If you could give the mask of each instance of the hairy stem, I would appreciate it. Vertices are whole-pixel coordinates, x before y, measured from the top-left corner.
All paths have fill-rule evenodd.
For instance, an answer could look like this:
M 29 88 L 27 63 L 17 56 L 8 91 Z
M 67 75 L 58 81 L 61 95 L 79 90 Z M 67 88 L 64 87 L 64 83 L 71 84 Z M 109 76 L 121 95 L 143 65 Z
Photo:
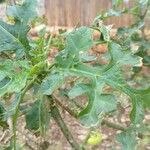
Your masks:
M 61 116 L 59 111 L 55 104 L 55 103 L 52 97 L 51 96 L 47 96 L 49 100 L 50 104 L 50 106 L 51 114 L 57 124 L 60 128 L 62 132 L 66 138 L 67 140 L 70 144 L 74 150 L 78 150 L 82 149 L 78 143 L 76 141 L 69 130 Z
M 60 102 L 61 101 L 57 99 L 59 98 L 54 95 L 52 95 L 52 97 L 56 104 L 61 107 L 61 108 L 69 113 L 69 114 L 75 118 L 77 118 L 78 114 L 77 116 L 77 112 L 75 112 L 68 108 L 68 106 L 66 106 Z

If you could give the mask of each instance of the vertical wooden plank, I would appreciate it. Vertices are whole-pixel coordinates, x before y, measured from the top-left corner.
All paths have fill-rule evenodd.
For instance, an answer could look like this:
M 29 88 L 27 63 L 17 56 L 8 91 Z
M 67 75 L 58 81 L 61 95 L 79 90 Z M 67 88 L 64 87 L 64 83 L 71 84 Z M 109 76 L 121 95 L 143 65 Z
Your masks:
M 46 15 L 47 21 L 48 19 L 48 24 L 51 26 L 55 26 L 56 25 L 55 22 L 56 18 L 55 17 L 55 9 L 56 7 L 55 2 L 57 1 L 46 0 L 45 3 Z
M 65 22 L 64 18 L 65 14 L 64 16 L 65 8 L 65 7 L 64 3 L 65 5 L 64 1 L 61 1 L 57 0 L 57 9 L 58 7 L 57 11 L 56 15 L 57 13 L 57 18 L 56 16 L 57 20 L 57 24 L 56 22 L 57 25 L 62 24 L 60 25 L 65 26 Z
M 86 9 L 88 5 L 89 1 L 90 0 L 83 0 L 81 1 L 80 2 L 80 7 L 81 5 L 80 10 L 80 21 L 82 26 L 86 21 L 85 20 L 85 13 L 87 16 L 86 12 Z
M 65 0 L 65 13 L 67 15 L 63 17 L 66 17 L 66 26 L 71 26 L 71 23 L 72 19 L 70 14 L 72 13 L 71 8 L 70 10 L 71 4 L 69 0 Z M 71 11 L 71 12 L 70 13 L 70 11 Z
M 80 12 L 81 12 L 80 16 L 81 24 L 84 25 L 90 25 L 92 22 L 95 16 L 95 9 L 94 11 L 95 7 L 95 1 L 91 0 L 80 0 L 80 6 L 81 4 Z
M 74 6 L 73 17 L 74 15 L 73 20 L 72 24 L 73 23 L 72 25 L 74 26 L 81 25 L 80 15 L 81 13 L 81 9 L 80 0 L 75 0 Z
M 65 7 L 64 12 L 64 17 L 62 17 L 66 19 L 64 19 L 65 21 L 65 25 L 68 26 L 74 26 L 79 22 L 80 18 L 79 19 L 80 9 L 80 2 L 79 4 L 80 0 L 70 0 L 72 1 L 68 0 L 64 0 L 64 6 L 65 4 L 64 9 Z
M 70 1 L 70 11 L 67 13 L 70 13 L 71 23 L 70 21 L 70 26 L 76 26 L 80 21 L 79 14 L 80 16 L 80 5 L 79 0 L 70 0 L 72 1 L 68 0 Z

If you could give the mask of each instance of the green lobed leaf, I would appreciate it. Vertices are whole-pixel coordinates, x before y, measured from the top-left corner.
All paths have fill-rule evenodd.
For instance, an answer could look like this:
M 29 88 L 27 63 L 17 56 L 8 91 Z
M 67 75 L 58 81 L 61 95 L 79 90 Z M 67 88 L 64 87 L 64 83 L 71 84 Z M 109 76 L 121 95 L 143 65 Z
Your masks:
M 123 50 L 121 46 L 119 44 L 112 42 L 110 42 L 108 47 L 112 58 L 112 61 L 115 61 L 116 64 L 121 65 L 128 65 L 139 66 L 142 64 L 142 60 L 141 62 L 142 58 L 141 57 L 133 55 L 131 52 L 132 51 L 124 50 Z
M 22 57 L 30 48 L 29 43 L 27 38 L 27 34 L 30 28 L 29 25 L 30 21 L 34 19 L 36 15 L 35 9 L 36 5 L 36 0 L 31 0 L 33 1 L 27 0 L 25 1 L 24 1 L 22 5 L 17 5 L 9 6 L 7 10 L 7 14 L 8 16 L 13 18 L 14 20 L 14 24 L 8 24 L 1 20 L 0 21 L 0 52 L 9 51 L 15 51 L 18 58 Z
M 150 106 L 150 86 L 149 88 L 141 90 L 135 90 L 135 97 L 142 102 L 142 104 L 145 108 L 149 108 Z
M 87 95 L 89 100 L 87 105 L 84 110 L 80 113 L 79 117 L 80 117 L 83 124 L 87 126 L 91 126 L 96 125 L 99 121 L 99 115 L 107 113 L 115 109 L 116 105 L 113 95 L 102 96 L 105 95 L 102 91 L 106 84 L 113 88 L 122 92 L 123 92 L 129 96 L 132 104 L 132 110 L 130 116 L 132 123 L 136 124 L 142 122 L 144 115 L 144 100 L 142 99 L 142 95 L 141 90 L 136 90 L 129 86 L 123 76 L 123 72 L 122 68 L 124 65 L 137 66 L 141 66 L 141 57 L 135 56 L 132 52 L 127 49 L 122 47 L 117 43 L 109 41 L 109 43 L 105 37 L 103 41 L 107 41 L 108 43 L 108 49 L 111 57 L 110 61 L 108 65 L 100 66 L 94 66 L 90 64 L 83 63 L 80 59 L 80 55 L 79 51 L 81 51 L 84 49 L 88 50 L 92 45 L 88 46 L 84 45 L 86 43 L 80 33 L 81 27 L 68 34 L 66 47 L 64 51 L 60 52 L 56 58 L 56 63 L 58 63 L 59 69 L 59 73 L 60 71 L 62 76 L 72 76 L 83 77 L 92 83 L 91 87 L 87 84 L 82 83 L 77 85 L 70 90 L 69 95 L 70 98 L 74 98 L 83 94 Z M 45 86 L 45 91 L 47 90 L 46 94 L 51 94 L 54 90 L 49 91 L 49 85 L 51 85 L 52 80 L 50 77 L 50 84 L 47 84 L 48 86 Z M 87 37 L 87 39 L 91 39 L 91 34 L 85 34 Z M 58 83 L 59 79 L 56 79 L 57 89 L 60 85 Z M 114 102 L 114 106 L 111 101 L 105 99 L 110 99 Z M 110 109 L 106 106 L 110 104 Z M 51 88 L 55 89 L 52 84 Z M 109 110 L 105 110 L 105 105 L 106 107 Z M 86 27 L 84 30 L 88 30 Z M 79 39 L 77 40 L 77 35 Z M 81 37 L 81 41 L 78 41 L 80 39 Z M 49 82 L 44 82 L 47 83 Z
M 92 29 L 83 26 L 83 27 L 78 28 L 74 30 L 66 35 L 66 44 L 65 50 L 61 51 L 57 56 L 55 59 L 56 61 L 61 67 L 66 68 L 71 66 L 75 64 L 76 63 L 78 63 L 81 58 L 79 58 L 79 55 L 86 51 L 88 51 L 94 45 L 92 33 Z
M 15 31 L 11 31 L 15 29 L 14 28 L 13 25 L 11 25 L 7 24 L 2 21 L 0 21 L 0 52 L 7 51 L 20 51 L 18 52 L 23 53 L 25 51 L 25 47 L 21 41 L 17 38 L 17 34 L 19 33 L 17 28 L 16 31 Z M 13 33 L 11 32 L 15 32 Z M 15 37 L 14 35 L 15 34 Z
M 26 121 L 26 128 L 33 130 L 39 130 L 43 133 L 45 133 L 45 131 L 49 122 L 50 117 L 47 106 L 46 105 L 45 100 L 36 100 L 33 104 L 30 110 L 26 113 L 25 117 Z
M 133 123 L 136 124 L 141 123 L 141 122 L 144 118 L 144 109 L 142 103 L 142 101 L 140 101 L 141 99 L 136 97 L 134 98 L 132 98 L 132 110 L 130 114 L 130 117 Z
M 136 148 L 136 135 L 134 131 L 126 131 L 124 132 L 123 132 L 117 135 L 117 140 L 121 143 L 122 147 L 122 150 L 135 150 Z
M 131 113 L 131 118 L 132 122 L 136 123 L 140 123 L 143 120 L 144 114 L 142 101 L 139 95 L 140 94 L 135 93 L 135 89 L 134 91 L 131 87 L 129 87 L 124 79 L 122 73 L 120 65 L 121 66 L 129 63 L 131 66 L 131 64 L 133 65 L 138 64 L 140 59 L 138 57 L 134 57 L 132 54 L 124 52 L 120 46 L 118 44 L 114 43 L 112 45 L 112 42 L 110 46 L 109 44 L 109 49 L 111 53 L 112 59 L 109 65 L 103 70 L 99 72 L 93 72 L 91 75 L 91 77 L 95 78 L 96 77 L 99 82 L 103 81 L 105 83 L 116 89 L 117 89 L 125 93 L 131 97 L 131 101 L 133 106 L 133 109 Z M 92 68 L 91 71 L 88 72 L 92 72 Z M 129 60 L 131 61 L 128 61 Z M 82 70 L 83 72 L 83 69 Z
M 121 69 L 123 65 L 129 64 L 134 66 L 140 63 L 140 58 L 135 56 L 131 53 L 125 50 L 123 50 L 119 44 L 110 42 L 112 43 L 109 43 L 109 51 L 111 55 L 111 59 L 110 64 L 103 68 L 98 67 L 94 67 L 80 63 L 77 64 L 72 67 L 64 69 L 64 68 L 59 70 L 62 71 L 62 74 L 66 74 L 74 76 L 86 77 L 91 80 L 92 80 L 98 84 L 96 87 L 92 87 L 97 89 L 101 87 L 101 84 L 107 84 L 113 88 L 125 93 L 131 97 L 132 106 L 133 108 L 130 116 L 133 123 L 140 123 L 143 119 L 144 114 L 143 107 L 143 103 L 141 99 L 137 93 L 134 91 L 137 91 L 128 86 L 122 74 L 122 69 Z M 98 121 L 98 114 L 94 116 L 96 116 L 96 117 L 93 122 L 92 118 L 91 120 L 91 116 L 93 117 L 90 112 L 93 112 L 95 107 L 94 106 L 94 100 L 95 102 L 94 96 L 91 96 L 93 92 L 94 91 L 90 91 L 91 95 L 89 95 L 89 106 L 88 104 L 86 109 L 89 113 L 87 121 L 83 121 L 84 123 L 88 122 L 89 126 L 97 123 L 95 122 Z M 86 92 L 84 88 L 82 86 L 78 86 L 73 89 L 69 92 L 69 96 L 74 98 L 76 96 L 82 94 Z
M 123 14 L 128 12 L 129 11 L 128 8 L 125 8 L 121 10 L 109 9 L 106 13 L 105 11 L 98 15 L 94 20 L 94 25 L 97 21 L 101 20 L 104 21 L 108 19 L 109 19 L 109 18 L 114 16 L 119 17 Z
M 79 118 L 82 124 L 83 124 L 88 127 L 97 125 L 101 121 L 100 116 L 111 111 L 116 109 L 116 101 L 114 96 L 110 94 L 102 94 L 101 91 L 104 85 L 102 82 L 99 84 L 97 83 L 95 88 L 94 86 L 93 88 L 92 83 L 90 84 L 78 84 L 73 87 L 69 92 L 68 95 L 71 97 L 69 98 L 74 98 L 81 95 L 85 94 L 88 96 L 89 102 L 88 100 L 88 104 L 79 114 Z
M 146 91 L 146 93 L 143 92 L 141 95 L 142 102 L 144 106 L 145 107 L 150 108 L 150 89 L 149 87 Z
M 4 120 L 4 115 L 6 110 L 5 110 L 4 106 L 0 101 L 0 126 L 4 128 L 7 128 L 8 126 L 7 122 Z
M 76 97 L 90 92 L 91 90 L 92 89 L 88 86 L 90 85 L 88 85 L 81 83 L 76 85 L 69 91 L 68 95 L 70 99 L 72 99 Z
M 0 96 L 5 95 L 3 94 L 8 93 L 19 92 L 20 91 L 25 87 L 29 72 L 29 66 L 27 62 L 28 61 L 14 61 L 14 62 L 10 60 L 6 60 L 2 62 L 1 60 L 0 65 L 0 84 L 1 82 L 0 87 Z
M 60 68 L 59 70 L 61 73 L 66 75 L 67 77 L 67 75 L 74 76 L 84 77 L 95 80 L 95 78 L 100 77 L 102 73 L 103 67 L 98 67 L 100 66 L 96 67 L 96 66 L 94 67 L 88 64 L 82 63 L 77 62 L 79 63 L 69 68 Z
M 35 0 L 25 0 L 21 5 L 17 5 L 9 6 L 7 10 L 7 15 L 14 18 L 14 19 L 19 21 L 23 23 L 21 24 L 26 24 L 30 21 L 34 19 L 37 15 L 36 11 L 35 10 L 35 9 L 37 5 L 37 1 Z
M 12 102 L 8 107 L 6 110 L 5 114 L 4 115 L 5 120 L 6 120 L 10 117 L 14 115 L 15 115 L 15 114 L 19 107 L 21 100 L 21 93 L 17 93 L 15 96 L 14 100 Z
M 88 105 L 84 110 L 80 112 L 79 116 L 81 123 L 88 127 L 90 126 L 94 126 L 101 122 L 101 116 L 114 110 L 115 110 L 117 105 L 116 106 L 116 101 L 114 96 L 110 94 L 100 94 L 99 91 L 97 91 L 94 93 L 94 90 L 93 92 L 94 94 L 92 94 L 89 96 L 89 100 Z
M 123 77 L 121 69 L 122 64 L 126 64 L 129 63 L 124 60 L 125 59 L 120 60 L 123 56 L 122 57 L 123 53 L 120 52 L 116 45 L 115 51 L 116 49 L 116 55 L 118 49 L 118 55 L 120 55 L 120 57 L 116 56 L 115 57 L 115 53 L 110 55 L 112 55 L 112 60 L 110 64 L 112 64 L 109 66 L 108 64 L 108 69 L 106 66 L 106 68 L 102 74 L 101 78 L 100 76 L 99 78 L 100 82 L 101 80 L 103 81 L 107 84 L 111 86 L 113 88 L 125 93 L 129 96 L 130 96 L 132 104 L 132 108 L 133 108 L 130 115 L 131 121 L 136 124 L 136 123 L 140 123 L 144 118 L 143 101 L 142 103 L 141 94 L 141 90 L 138 91 L 132 88 L 128 85 Z M 132 60 L 131 64 L 136 64 L 134 59 L 130 59 Z M 129 55 L 125 56 L 124 54 L 124 57 L 128 59 L 128 57 L 126 56 L 132 57 Z M 112 50 L 111 48 L 110 52 Z M 122 50 L 121 48 L 120 51 Z
M 114 7 L 118 7 L 119 5 L 123 3 L 123 0 L 112 0 L 112 4 Z
M 42 94 L 47 95 L 51 95 L 55 89 L 56 90 L 59 86 L 60 87 L 64 81 L 64 77 L 63 74 L 58 73 L 54 73 L 54 74 L 51 75 L 51 74 L 44 79 L 41 85 L 40 92 L 41 90 Z
M 86 27 L 83 26 L 83 27 L 78 28 L 73 31 L 66 36 L 66 49 L 70 51 L 70 53 L 76 52 L 74 53 L 76 53 L 80 51 L 86 51 L 90 49 L 93 45 L 92 30 L 90 28 Z

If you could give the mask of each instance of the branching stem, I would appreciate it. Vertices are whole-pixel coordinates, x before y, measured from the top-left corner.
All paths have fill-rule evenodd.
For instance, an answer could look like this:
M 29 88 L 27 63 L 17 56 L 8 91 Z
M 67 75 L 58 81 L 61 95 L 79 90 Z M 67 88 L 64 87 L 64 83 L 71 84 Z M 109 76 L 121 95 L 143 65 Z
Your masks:
M 50 106 L 51 114 L 57 124 L 60 128 L 62 132 L 66 138 L 67 140 L 70 144 L 74 150 L 79 150 L 84 149 L 80 147 L 80 146 L 76 141 L 69 130 L 61 116 L 59 111 L 57 107 L 55 106 L 55 102 L 51 96 L 47 96 L 49 100 Z
M 106 126 L 117 130 L 126 131 L 127 129 L 127 128 L 119 124 L 114 123 L 109 121 L 105 119 L 102 119 L 102 121 L 101 125 L 106 125 Z M 57 98 L 56 96 L 54 97 L 53 98 L 58 106 L 60 106 L 63 110 L 67 111 L 70 115 L 77 119 L 78 119 L 78 114 L 72 110 L 67 106 L 63 105 Z M 143 138 L 143 134 L 139 133 L 138 136 L 138 137 L 142 139 Z
M 64 105 L 58 100 L 56 96 L 53 96 L 54 101 L 55 99 L 56 104 L 60 106 L 63 110 L 67 111 L 70 115 L 77 119 L 78 115 L 77 113 L 72 110 L 68 107 Z M 104 124 L 108 126 L 109 127 L 120 130 L 125 131 L 126 129 L 126 128 L 118 124 L 110 122 L 110 121 L 103 119 L 102 121 L 102 125 L 104 125 Z

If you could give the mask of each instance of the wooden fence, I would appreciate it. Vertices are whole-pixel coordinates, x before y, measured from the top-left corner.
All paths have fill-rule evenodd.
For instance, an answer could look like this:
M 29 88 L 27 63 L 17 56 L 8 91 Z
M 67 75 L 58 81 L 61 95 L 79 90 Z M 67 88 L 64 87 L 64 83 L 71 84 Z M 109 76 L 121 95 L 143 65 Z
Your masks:
M 111 0 L 45 0 L 45 4 L 46 16 L 48 20 L 48 24 L 51 26 L 63 26 L 72 27 L 78 25 L 76 24 L 85 25 L 90 25 L 95 17 L 101 12 L 104 10 L 111 8 Z M 120 17 L 113 17 L 106 22 L 109 24 L 114 24 L 114 26 L 128 25 L 132 23 L 132 16 L 128 15 L 125 15 L 125 16 L 118 18 Z M 133 4 L 129 3 L 122 6 L 121 5 L 122 9 L 125 5 L 128 6 L 132 5 Z

